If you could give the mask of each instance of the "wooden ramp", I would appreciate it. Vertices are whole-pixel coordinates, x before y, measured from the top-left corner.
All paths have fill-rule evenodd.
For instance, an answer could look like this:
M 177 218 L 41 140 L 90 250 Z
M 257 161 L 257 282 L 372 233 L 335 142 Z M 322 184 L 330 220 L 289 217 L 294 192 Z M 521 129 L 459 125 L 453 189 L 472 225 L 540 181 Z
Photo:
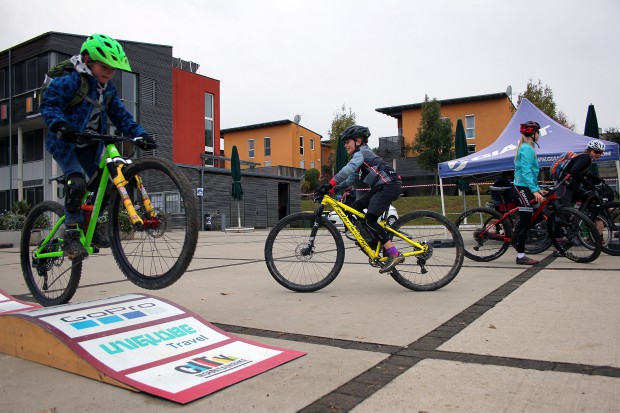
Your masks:
M 167 300 L 145 294 L 131 294 L 86 302 L 46 308 L 18 300 L 0 290 L 0 352 L 76 374 L 137 392 L 141 391 L 184 404 L 254 376 L 304 355 L 305 353 L 265 345 L 231 335 L 212 325 L 188 310 Z
M 110 377 L 94 368 L 72 350 L 61 340 L 48 330 L 27 320 L 14 315 L 9 314 L 0 316 L 0 352 L 9 355 L 52 367 L 137 392 L 140 390 Z

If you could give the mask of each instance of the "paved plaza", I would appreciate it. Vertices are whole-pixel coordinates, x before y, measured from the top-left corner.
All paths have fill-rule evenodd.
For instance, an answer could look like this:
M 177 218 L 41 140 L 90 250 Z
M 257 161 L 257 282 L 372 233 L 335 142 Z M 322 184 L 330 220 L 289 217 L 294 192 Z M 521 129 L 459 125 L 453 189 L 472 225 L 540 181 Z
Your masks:
M 305 356 L 183 406 L 145 393 L 134 392 L 0 353 L 0 412 L 36 412 L 56 408 L 57 413 L 114 411 L 123 412 L 299 412 L 620 412 L 620 258 L 604 255 L 591 264 L 576 264 L 564 258 L 553 258 L 550 251 L 533 257 L 543 261 L 534 267 L 516 266 L 514 249 L 491 263 L 478 263 L 465 259 L 463 269 L 451 284 L 435 292 L 414 292 L 401 287 L 388 275 L 380 275 L 348 240 L 344 267 L 336 280 L 324 290 L 305 294 L 287 291 L 271 277 L 264 262 L 263 250 L 268 231 L 259 230 L 249 233 L 201 232 L 197 250 L 188 272 L 174 285 L 161 291 L 144 291 L 125 279 L 108 250 L 85 261 L 81 284 L 72 303 L 138 292 L 165 298 L 189 309 L 225 331 L 269 345 L 307 352 Z M 33 301 L 21 276 L 18 248 L 0 249 L 0 289 L 20 300 Z

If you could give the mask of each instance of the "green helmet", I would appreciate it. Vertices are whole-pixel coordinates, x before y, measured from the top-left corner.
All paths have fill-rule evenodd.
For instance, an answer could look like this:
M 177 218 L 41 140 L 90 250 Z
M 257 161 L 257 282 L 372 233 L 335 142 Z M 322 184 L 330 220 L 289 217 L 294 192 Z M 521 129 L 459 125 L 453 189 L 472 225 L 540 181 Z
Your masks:
M 92 60 L 101 62 L 111 67 L 127 71 L 132 71 L 122 46 L 117 41 L 110 37 L 102 34 L 92 34 L 83 44 L 81 50 L 81 54 L 88 53 L 88 54 Z

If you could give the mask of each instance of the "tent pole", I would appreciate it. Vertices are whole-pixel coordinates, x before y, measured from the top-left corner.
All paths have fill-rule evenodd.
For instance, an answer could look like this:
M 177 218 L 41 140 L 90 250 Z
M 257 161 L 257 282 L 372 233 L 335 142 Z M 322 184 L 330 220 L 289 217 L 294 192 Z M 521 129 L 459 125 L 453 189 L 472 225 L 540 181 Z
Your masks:
M 478 202 L 478 206 L 481 207 L 481 201 L 479 185 L 479 181 L 476 181 L 477 192 Z
M 620 161 L 616 159 L 615 163 L 617 175 L 618 181 L 617 179 L 616 185 L 616 189 L 619 193 L 620 191 Z
M 444 199 L 443 182 L 441 176 L 439 177 L 440 191 L 441 199 L 442 215 L 445 216 L 446 216 L 445 206 Z

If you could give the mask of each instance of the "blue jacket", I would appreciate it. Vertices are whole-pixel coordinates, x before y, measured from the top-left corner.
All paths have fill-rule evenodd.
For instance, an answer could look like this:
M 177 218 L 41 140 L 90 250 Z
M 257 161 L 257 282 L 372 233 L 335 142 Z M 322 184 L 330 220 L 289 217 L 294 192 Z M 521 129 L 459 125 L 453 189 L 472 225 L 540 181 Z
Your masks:
M 80 75 L 76 70 L 64 75 L 53 79 L 46 89 L 41 101 L 40 112 L 48 128 L 48 134 L 46 140 L 46 148 L 54 158 L 64 162 L 68 160 L 75 148 L 75 144 L 62 141 L 58 139 L 55 133 L 51 132 L 52 126 L 59 122 L 64 122 L 73 126 L 83 132 L 90 117 L 94 105 L 85 99 L 79 104 L 72 107 L 66 107 L 78 90 L 81 83 Z M 147 132 L 133 119 L 132 114 L 125 109 L 112 83 L 109 83 L 103 93 L 103 102 L 109 101 L 106 111 L 102 111 L 99 133 L 105 134 L 107 130 L 107 122 L 108 116 L 117 129 L 133 138 Z M 97 95 L 97 81 L 95 77 L 88 75 L 89 85 L 87 96 L 96 101 Z
M 538 177 L 540 169 L 538 160 L 533 147 L 527 143 L 523 143 L 520 147 L 515 162 L 514 186 L 528 187 L 532 193 L 540 191 L 540 187 L 538 185 Z

